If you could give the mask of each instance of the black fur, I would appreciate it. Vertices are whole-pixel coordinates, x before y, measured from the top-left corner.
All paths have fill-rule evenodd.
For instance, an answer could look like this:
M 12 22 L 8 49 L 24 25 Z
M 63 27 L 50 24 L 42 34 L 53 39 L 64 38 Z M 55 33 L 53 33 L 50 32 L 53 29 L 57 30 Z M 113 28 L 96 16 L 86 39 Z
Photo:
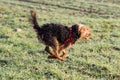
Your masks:
M 53 39 L 54 41 L 53 37 L 56 37 L 58 41 L 60 44 L 64 44 L 64 41 L 68 38 L 70 38 L 70 31 L 69 27 L 59 24 L 49 23 L 50 24 L 45 24 L 39 27 L 39 26 L 36 19 L 36 15 L 33 11 L 33 14 L 31 14 L 32 16 L 33 27 L 37 33 L 38 39 L 47 45 L 51 46 L 52 44 L 53 46 Z M 74 42 L 80 37 L 80 34 L 78 32 L 78 26 L 77 25 L 73 25 L 72 28 L 72 38 Z
M 51 45 L 53 42 L 52 38 L 53 40 L 53 37 L 56 37 L 60 44 L 63 44 L 66 39 L 69 38 L 70 38 L 70 31 L 69 27 L 61 25 L 62 24 L 57 24 L 51 23 L 49 24 L 45 24 L 38 29 L 37 30 L 38 38 L 40 39 L 45 43 L 49 45 Z M 78 26 L 74 25 L 72 27 L 72 35 L 73 33 L 72 37 L 74 42 L 80 37 L 80 34 L 78 34 Z
M 78 32 L 78 26 L 77 25 L 73 25 L 72 28 L 72 38 L 74 42 L 78 41 L 76 40 L 79 39 L 81 34 L 79 33 Z

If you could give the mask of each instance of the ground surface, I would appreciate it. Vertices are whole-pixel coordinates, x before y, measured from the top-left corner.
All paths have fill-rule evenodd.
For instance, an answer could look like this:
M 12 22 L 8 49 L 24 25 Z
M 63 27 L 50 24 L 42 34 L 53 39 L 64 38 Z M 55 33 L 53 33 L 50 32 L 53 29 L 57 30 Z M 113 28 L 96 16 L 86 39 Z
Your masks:
M 120 80 L 120 1 L 118 0 L 62 0 L 0 0 L 0 80 Z M 69 51 L 68 49 L 69 56 L 65 61 L 61 61 L 53 59 L 47 59 L 48 55 L 44 50 L 45 46 L 42 44 L 38 43 L 35 32 L 31 26 L 29 19 L 30 17 L 30 10 L 35 10 L 37 13 L 38 20 L 40 25 L 51 22 L 64 24 L 65 25 L 71 25 L 75 23 L 80 23 L 88 25 L 93 30 L 93 34 L 90 39 L 91 40 L 85 41 L 82 40 L 77 42 Z

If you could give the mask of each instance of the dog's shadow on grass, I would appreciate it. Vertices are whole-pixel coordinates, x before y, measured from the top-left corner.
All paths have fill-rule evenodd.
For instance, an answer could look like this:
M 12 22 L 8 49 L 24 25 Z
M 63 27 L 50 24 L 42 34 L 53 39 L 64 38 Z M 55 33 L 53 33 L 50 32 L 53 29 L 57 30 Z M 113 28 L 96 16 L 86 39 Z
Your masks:
M 113 47 L 114 50 L 119 51 L 120 51 L 120 48 L 116 47 Z

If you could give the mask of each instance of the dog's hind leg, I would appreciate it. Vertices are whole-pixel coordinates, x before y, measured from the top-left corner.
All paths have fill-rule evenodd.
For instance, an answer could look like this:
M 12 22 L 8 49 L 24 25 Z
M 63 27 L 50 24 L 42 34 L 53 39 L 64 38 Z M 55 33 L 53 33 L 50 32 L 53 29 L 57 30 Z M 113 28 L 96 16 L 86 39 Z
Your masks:
M 49 58 L 50 59 L 56 58 L 53 52 L 50 51 L 49 46 L 46 46 L 45 51 L 49 53 L 51 55 L 47 57 Z
M 53 56 L 53 53 L 50 51 L 49 46 L 46 46 L 45 51 L 49 53 L 49 54 Z
M 58 59 L 63 61 L 64 59 L 60 56 L 59 49 L 60 48 L 58 40 L 54 37 L 53 40 L 53 44 L 52 49 L 53 47 L 54 56 Z

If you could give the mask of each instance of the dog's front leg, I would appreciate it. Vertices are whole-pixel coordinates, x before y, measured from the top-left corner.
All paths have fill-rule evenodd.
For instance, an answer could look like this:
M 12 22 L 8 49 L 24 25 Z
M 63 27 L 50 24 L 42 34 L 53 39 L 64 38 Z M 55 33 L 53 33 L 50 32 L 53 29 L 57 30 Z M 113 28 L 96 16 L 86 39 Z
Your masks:
M 62 59 L 63 57 L 64 61 L 67 56 L 67 54 L 65 50 L 62 51 L 63 53 Z
M 60 54 L 58 50 L 59 49 L 55 49 L 54 51 L 55 55 L 56 58 L 60 60 L 64 61 L 64 58 L 60 56 Z

